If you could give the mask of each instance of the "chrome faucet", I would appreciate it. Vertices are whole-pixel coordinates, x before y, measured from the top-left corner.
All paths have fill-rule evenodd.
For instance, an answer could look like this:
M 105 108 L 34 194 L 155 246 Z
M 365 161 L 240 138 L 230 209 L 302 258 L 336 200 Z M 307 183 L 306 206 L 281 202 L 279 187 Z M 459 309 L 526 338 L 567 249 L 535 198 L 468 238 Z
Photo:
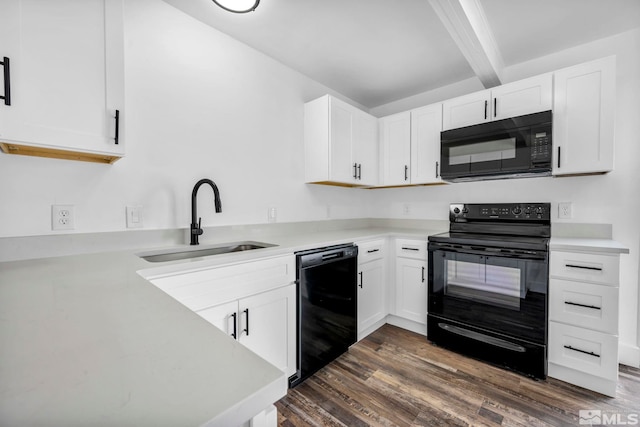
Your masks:
M 190 245 L 199 245 L 199 235 L 203 234 L 203 231 L 201 227 L 201 217 L 197 217 L 197 193 L 200 187 L 204 184 L 208 184 L 213 188 L 214 195 L 215 213 L 221 213 L 221 202 L 218 188 L 212 180 L 208 179 L 200 179 L 195 185 L 192 192 L 192 217 L 190 231 L 191 240 Z

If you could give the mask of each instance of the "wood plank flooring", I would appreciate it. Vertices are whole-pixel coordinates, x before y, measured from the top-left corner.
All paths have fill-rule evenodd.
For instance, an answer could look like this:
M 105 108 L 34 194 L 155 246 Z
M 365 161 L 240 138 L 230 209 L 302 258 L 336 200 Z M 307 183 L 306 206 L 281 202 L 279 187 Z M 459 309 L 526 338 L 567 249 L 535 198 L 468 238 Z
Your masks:
M 550 378 L 544 381 L 535 380 L 457 354 L 431 344 L 423 336 L 389 325 L 385 325 L 352 347 L 349 351 L 292 390 L 277 403 L 279 426 L 435 426 L 578 426 L 580 410 L 599 410 L 609 414 L 620 413 L 625 421 L 629 413 L 640 414 L 640 370 L 622 365 L 616 399 L 611 398 Z

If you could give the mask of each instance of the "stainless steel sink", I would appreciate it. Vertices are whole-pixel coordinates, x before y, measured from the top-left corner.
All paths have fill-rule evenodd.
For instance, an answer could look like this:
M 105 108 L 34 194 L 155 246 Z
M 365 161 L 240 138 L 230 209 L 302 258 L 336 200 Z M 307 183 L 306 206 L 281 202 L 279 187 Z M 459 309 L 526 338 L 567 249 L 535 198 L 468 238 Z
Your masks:
M 201 257 L 239 252 L 277 246 L 273 244 L 251 241 L 242 241 L 240 242 L 228 243 L 217 245 L 213 245 L 200 247 L 196 247 L 191 249 L 177 248 L 140 253 L 136 255 L 150 262 L 162 262 L 188 259 Z

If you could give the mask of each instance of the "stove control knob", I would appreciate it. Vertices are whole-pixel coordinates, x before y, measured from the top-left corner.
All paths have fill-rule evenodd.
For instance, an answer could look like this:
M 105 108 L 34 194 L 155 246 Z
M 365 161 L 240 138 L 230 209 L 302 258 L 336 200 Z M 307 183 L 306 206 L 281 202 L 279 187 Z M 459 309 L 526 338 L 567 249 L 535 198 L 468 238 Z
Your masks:
M 522 213 L 521 207 L 517 206 L 512 209 L 512 213 L 515 215 L 518 215 Z
M 453 211 L 455 214 L 459 214 L 460 213 L 460 209 L 457 207 L 456 208 L 455 207 Z
M 464 207 L 462 211 L 463 213 L 464 214 L 468 213 L 468 211 L 469 213 L 468 208 Z

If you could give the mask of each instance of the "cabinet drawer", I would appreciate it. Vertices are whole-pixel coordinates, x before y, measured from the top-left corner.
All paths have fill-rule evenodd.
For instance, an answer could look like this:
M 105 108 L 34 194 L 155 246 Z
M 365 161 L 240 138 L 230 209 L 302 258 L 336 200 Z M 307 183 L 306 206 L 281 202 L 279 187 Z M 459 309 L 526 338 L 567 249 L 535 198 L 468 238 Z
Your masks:
M 269 258 L 248 262 L 171 275 L 150 280 L 152 283 L 183 304 L 195 311 L 261 292 L 294 282 L 295 278 L 295 259 L 293 255 Z
M 616 336 L 573 326 L 566 325 L 551 321 L 549 325 L 549 362 L 600 377 L 615 380 L 617 376 L 618 362 L 618 340 Z
M 617 286 L 619 283 L 619 255 L 613 255 L 582 253 L 552 251 L 550 257 L 550 276 L 553 277 Z
M 598 285 L 557 279 L 551 279 L 549 289 L 549 319 L 556 321 L 608 333 L 617 334 L 618 326 L 618 287 Z
M 385 239 L 380 239 L 378 240 L 370 241 L 359 243 L 357 243 L 358 247 L 358 261 L 360 264 L 379 259 L 386 257 L 385 250 Z
M 400 257 L 418 259 L 423 260 L 427 260 L 427 240 L 409 239 L 396 239 L 396 251 L 395 255 Z

